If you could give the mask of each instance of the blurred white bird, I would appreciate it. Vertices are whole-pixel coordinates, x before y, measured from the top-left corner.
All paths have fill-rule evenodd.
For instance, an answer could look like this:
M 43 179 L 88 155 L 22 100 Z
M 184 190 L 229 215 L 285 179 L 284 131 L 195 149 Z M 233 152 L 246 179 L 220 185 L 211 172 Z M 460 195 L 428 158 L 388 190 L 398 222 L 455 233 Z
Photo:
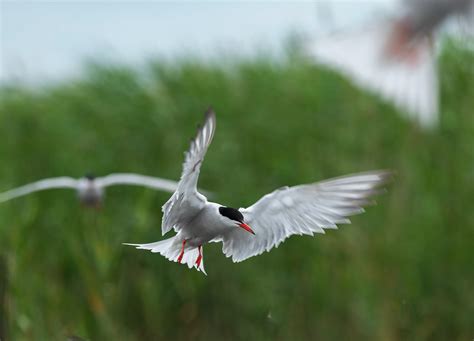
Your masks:
M 335 229 L 337 224 L 346 224 L 351 222 L 346 217 L 363 212 L 363 206 L 370 203 L 368 198 L 380 192 L 379 187 L 389 179 L 390 171 L 375 171 L 351 175 L 316 183 L 291 187 L 284 187 L 264 196 L 250 207 L 237 209 L 212 202 L 208 202 L 205 196 L 199 193 L 196 188 L 202 162 L 214 135 L 216 121 L 214 112 L 210 108 L 206 113 L 204 126 L 199 129 L 185 157 L 182 174 L 177 190 L 163 207 L 162 231 L 163 235 L 173 228 L 177 234 L 171 238 L 148 244 L 125 244 L 159 253 L 172 261 L 187 264 L 189 268 L 193 267 L 205 273 L 203 257 L 202 245 L 209 242 L 222 242 L 224 254 L 235 262 L 239 262 L 262 253 L 276 247 L 287 238 L 292 235 L 324 233 L 324 229 Z
M 404 12 L 395 19 L 383 20 L 363 29 L 349 32 L 343 32 L 311 43 L 308 47 L 308 53 L 314 57 L 316 61 L 336 69 L 349 77 L 358 85 L 368 89 L 380 95 L 385 99 L 393 102 L 401 109 L 405 111 L 424 127 L 431 128 L 438 124 L 438 82 L 436 58 L 433 39 L 435 31 L 445 19 L 452 15 L 464 13 L 468 16 L 473 14 L 467 9 L 473 4 L 474 0 L 413 0 L 405 1 Z
M 96 178 L 96 177 L 90 174 L 78 179 L 70 177 L 60 177 L 40 180 L 36 182 L 1 193 L 0 194 L 0 203 L 38 191 L 59 188 L 70 188 L 76 190 L 80 201 L 85 206 L 97 208 L 101 206 L 104 196 L 104 191 L 105 187 L 117 185 L 134 185 L 147 187 L 158 190 L 166 191 L 171 193 L 176 190 L 178 183 L 174 181 L 153 177 L 136 174 L 126 173 L 118 173 Z

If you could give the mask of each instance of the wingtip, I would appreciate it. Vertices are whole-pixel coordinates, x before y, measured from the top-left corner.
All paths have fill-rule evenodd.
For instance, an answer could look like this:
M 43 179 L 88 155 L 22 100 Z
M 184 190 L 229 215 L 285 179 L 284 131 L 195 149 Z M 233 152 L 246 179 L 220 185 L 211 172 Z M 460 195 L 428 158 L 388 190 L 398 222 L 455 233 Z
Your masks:
M 122 245 L 131 246 L 137 247 L 137 248 L 141 245 L 139 244 L 126 243 L 122 243 Z
M 396 170 L 388 169 L 383 169 L 379 171 L 379 176 L 380 178 L 382 183 L 389 183 L 393 182 L 398 173 Z
M 194 137 L 190 139 L 190 143 L 193 144 L 202 128 L 206 125 L 207 121 L 212 120 L 214 121 L 214 125 L 215 125 L 216 117 L 215 112 L 212 106 L 209 106 L 205 113 L 203 122 L 198 124 L 197 127 L 196 131 L 197 131 Z M 188 152 L 185 152 L 185 156 L 186 154 Z
M 393 178 L 397 175 L 397 171 L 396 170 L 388 169 L 377 169 L 379 170 L 374 170 L 363 172 L 357 173 L 354 175 L 373 175 L 377 177 L 379 181 L 377 181 L 381 184 L 389 183 L 393 181 Z
M 212 105 L 211 106 L 210 104 L 205 112 L 205 118 L 206 120 L 211 117 L 215 118 L 215 113 L 214 109 Z

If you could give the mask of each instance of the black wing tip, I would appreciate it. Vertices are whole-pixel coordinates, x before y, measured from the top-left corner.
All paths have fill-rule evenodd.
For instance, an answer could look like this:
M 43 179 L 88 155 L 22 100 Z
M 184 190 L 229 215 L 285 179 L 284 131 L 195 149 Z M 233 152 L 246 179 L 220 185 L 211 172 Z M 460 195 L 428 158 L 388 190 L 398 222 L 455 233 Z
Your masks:
M 192 148 L 199 136 L 204 127 L 208 124 L 208 121 L 213 121 L 212 127 L 213 125 L 215 127 L 216 118 L 214 110 L 212 106 L 209 106 L 205 113 L 204 119 L 202 123 L 197 124 L 197 127 L 196 132 L 189 142 Z M 212 130 L 211 139 L 212 139 L 214 132 L 214 128 L 212 128 Z M 185 152 L 185 157 L 187 157 L 188 152 Z
M 208 105 L 208 107 L 206 111 L 206 115 L 212 113 L 214 113 L 214 109 L 212 105 Z
M 205 111 L 203 123 L 199 123 L 197 126 L 197 131 L 196 135 L 198 135 L 199 131 L 205 126 L 207 121 L 211 120 L 215 121 L 216 119 L 216 115 L 214 110 L 212 106 L 210 105 L 209 105 L 207 110 Z
M 212 105 L 209 105 L 206 111 L 205 112 L 205 118 L 204 120 L 206 121 L 210 119 L 211 119 L 215 120 L 215 116 L 216 116 L 214 109 Z

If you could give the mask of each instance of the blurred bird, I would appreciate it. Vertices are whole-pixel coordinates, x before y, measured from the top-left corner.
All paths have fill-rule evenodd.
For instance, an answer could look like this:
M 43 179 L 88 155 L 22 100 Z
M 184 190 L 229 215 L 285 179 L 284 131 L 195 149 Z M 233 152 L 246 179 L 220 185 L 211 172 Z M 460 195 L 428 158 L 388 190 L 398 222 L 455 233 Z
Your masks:
M 103 201 L 105 193 L 104 192 L 105 187 L 117 185 L 134 185 L 147 187 L 158 190 L 166 191 L 171 193 L 176 190 L 178 183 L 174 181 L 153 177 L 129 173 L 118 173 L 96 178 L 93 174 L 88 174 L 81 178 L 77 179 L 69 177 L 61 177 L 45 179 L 1 193 L 0 194 L 0 203 L 38 191 L 59 188 L 68 188 L 75 189 L 81 203 L 85 206 L 99 208 Z
M 393 102 L 401 109 L 409 114 L 425 128 L 432 128 L 438 124 L 438 82 L 434 38 L 435 30 L 443 23 L 445 19 L 456 14 L 466 13 L 466 17 L 473 14 L 468 9 L 474 2 L 473 0 L 412 0 L 404 1 L 405 7 L 403 13 L 394 19 L 380 21 L 369 27 L 355 31 L 337 34 L 315 42 L 308 46 L 308 52 L 319 62 L 334 68 L 348 76 L 357 84 L 379 94 L 385 99 Z
M 214 135 L 216 120 L 213 110 L 208 109 L 203 127 L 198 129 L 197 135 L 191 142 L 190 148 L 185 157 L 181 178 L 176 191 L 163 207 L 162 232 L 163 236 L 173 228 L 177 234 L 171 238 L 148 244 L 126 244 L 161 254 L 171 261 L 187 264 L 189 268 L 194 267 L 205 274 L 202 245 L 209 242 L 222 242 L 224 254 L 235 262 L 239 262 L 262 253 L 276 247 L 287 238 L 292 235 L 324 233 L 324 229 L 335 229 L 337 224 L 346 224 L 351 222 L 346 217 L 364 212 L 362 206 L 369 204 L 368 198 L 380 192 L 379 187 L 389 179 L 390 171 L 378 171 L 356 174 L 316 183 L 291 187 L 284 187 L 264 196 L 250 207 L 237 209 L 208 201 L 205 196 L 199 193 L 196 188 L 202 162 Z

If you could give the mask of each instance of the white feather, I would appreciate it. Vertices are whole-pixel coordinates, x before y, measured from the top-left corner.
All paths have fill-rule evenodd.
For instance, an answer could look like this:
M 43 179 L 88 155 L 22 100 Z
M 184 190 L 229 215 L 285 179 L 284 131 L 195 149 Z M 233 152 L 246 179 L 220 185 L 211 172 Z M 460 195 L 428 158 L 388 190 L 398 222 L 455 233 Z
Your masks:
M 136 244 L 124 243 L 124 245 L 134 246 L 138 249 L 150 250 L 153 253 L 158 253 L 162 255 L 167 259 L 174 262 L 178 262 L 178 258 L 181 250 L 181 242 L 174 237 L 160 241 L 152 243 L 144 244 Z M 199 250 L 196 248 L 185 249 L 181 263 L 187 265 L 190 269 L 194 267 L 197 270 L 202 272 L 207 275 L 204 266 L 204 256 L 201 260 L 199 267 L 196 264 L 196 260 L 199 255 Z M 201 248 L 201 255 L 203 256 L 203 248 Z
M 2 193 L 0 193 L 0 203 L 3 202 L 38 191 L 50 189 L 65 188 L 78 189 L 78 180 L 68 177 L 59 177 L 57 178 L 45 179 L 16 188 Z
M 147 176 L 138 174 L 128 173 L 117 173 L 115 174 L 111 174 L 101 178 L 96 179 L 99 186 L 105 187 L 117 185 L 134 185 L 152 188 L 152 189 L 161 190 L 169 192 L 174 192 L 179 184 L 175 181 L 169 180 L 156 177 Z
M 386 100 L 390 101 L 402 110 L 406 112 L 423 126 L 429 128 L 437 125 L 438 119 L 438 86 L 436 57 L 431 44 L 426 38 L 417 47 L 417 59 L 410 63 L 396 59 L 387 59 L 384 52 L 391 26 L 387 23 L 380 24 L 361 30 L 336 34 L 326 38 L 317 40 L 308 46 L 308 52 L 317 62 L 334 69 L 349 77 L 357 85 L 363 87 L 379 95 Z
M 275 247 L 292 235 L 312 235 L 316 233 L 324 233 L 324 229 L 336 229 L 337 225 L 351 223 L 347 217 L 364 212 L 362 206 L 371 204 L 370 197 L 380 193 L 380 186 L 390 178 L 390 171 L 374 171 L 341 177 L 312 184 L 281 188 L 263 197 L 250 207 L 240 210 L 244 217 L 245 222 L 251 226 L 255 234 L 243 233 L 239 230 L 232 230 L 228 232 L 220 239 L 223 243 L 223 253 L 235 262 L 240 262 L 250 257 L 258 255 Z
M 176 191 L 168 201 L 163 205 L 162 234 L 165 234 L 174 228 L 178 232 L 182 227 L 182 225 L 188 222 L 190 217 L 194 216 L 204 207 L 207 202 L 207 198 L 197 191 L 197 186 L 201 165 L 208 148 L 213 138 L 216 125 L 215 113 L 210 108 L 206 113 L 204 125 L 198 129 L 196 136 L 192 141 L 189 149 L 185 156 L 181 178 Z

